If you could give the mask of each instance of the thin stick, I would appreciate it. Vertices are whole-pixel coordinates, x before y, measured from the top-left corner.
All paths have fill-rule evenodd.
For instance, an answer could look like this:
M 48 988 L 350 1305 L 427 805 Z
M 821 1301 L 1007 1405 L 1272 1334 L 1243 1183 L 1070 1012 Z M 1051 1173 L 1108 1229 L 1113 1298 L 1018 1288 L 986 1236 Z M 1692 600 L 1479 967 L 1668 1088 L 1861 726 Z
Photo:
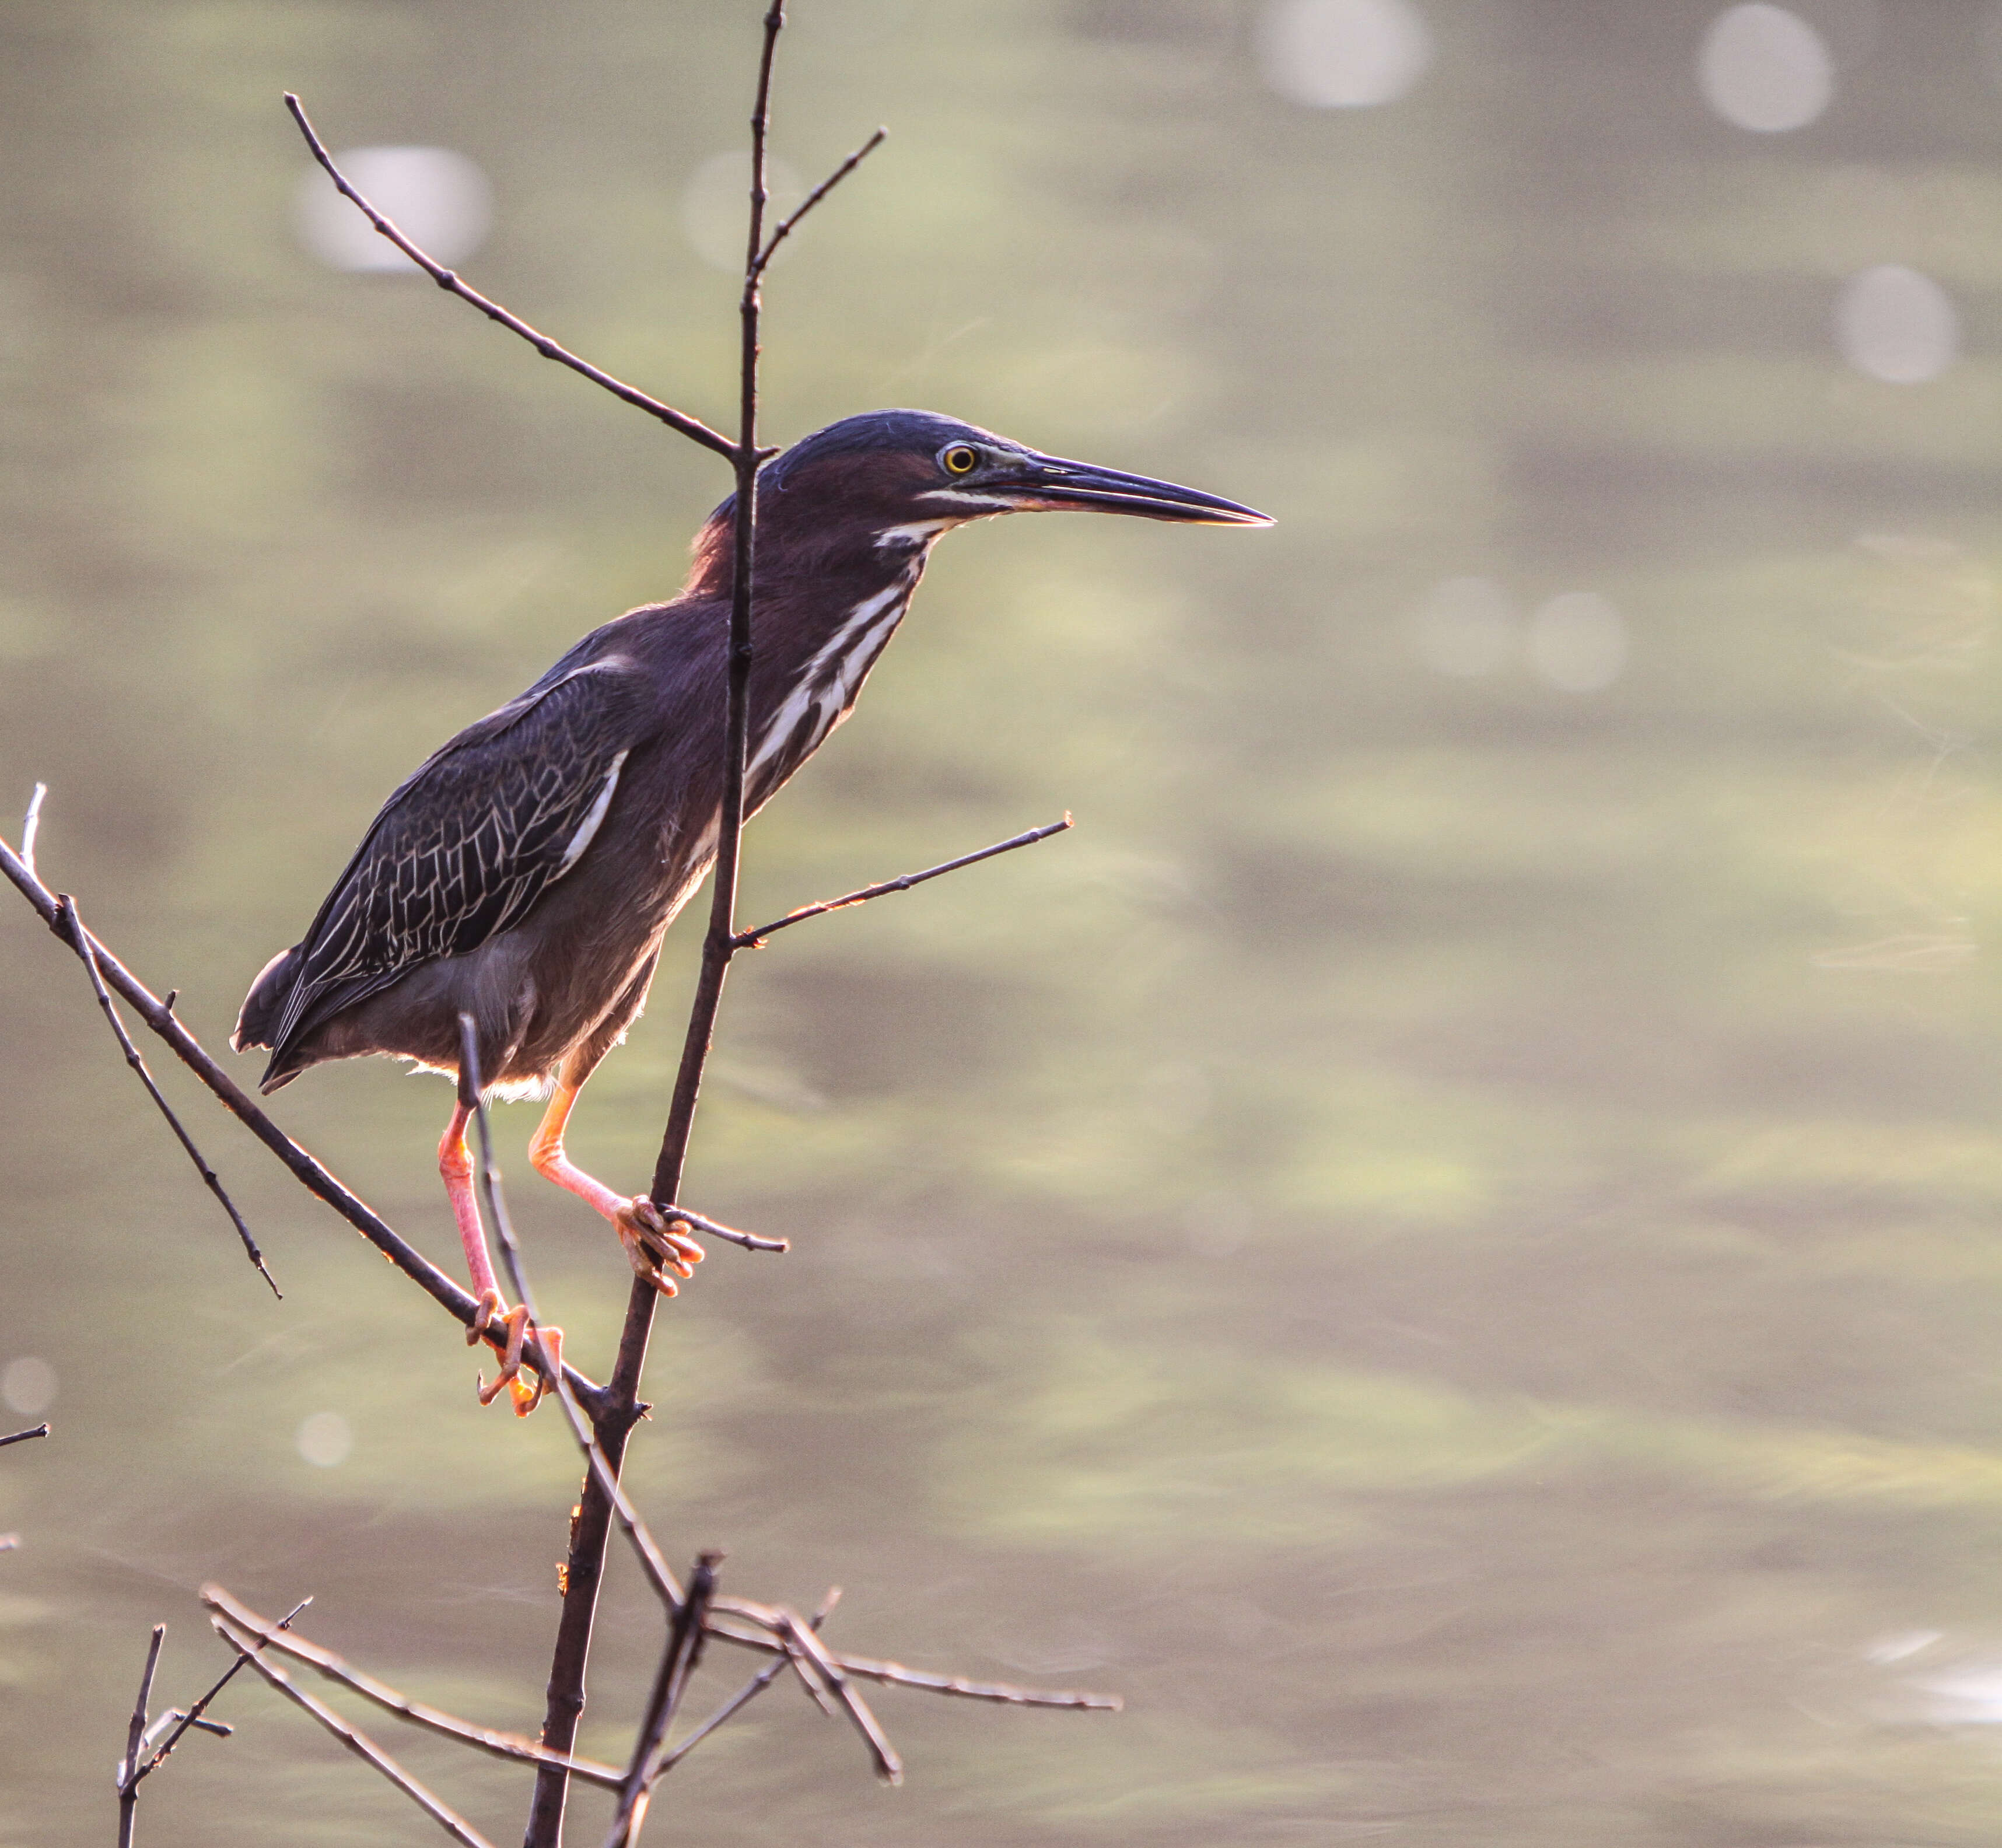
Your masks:
M 96 998 L 123 1051 L 128 1066 L 133 1070 L 180 1143 L 200 1177 L 221 1205 L 238 1233 L 249 1258 L 279 1300 L 284 1299 L 245 1220 L 204 1156 L 166 1100 L 126 1028 L 105 985 L 74 898 L 68 894 L 58 895 L 58 905 L 66 913 L 70 942 L 87 970 Z
M 101 940 L 85 929 L 92 958 L 103 979 L 213 1094 L 245 1124 L 308 1191 L 323 1200 L 459 1322 L 469 1326 L 479 1307 L 473 1296 L 413 1248 L 303 1148 L 292 1141 L 212 1057 L 165 1004 L 129 972 Z M 76 954 L 58 898 L 4 841 L 0 839 L 0 871 L 13 884 L 65 947 Z M 595 1407 L 603 1389 L 566 1363 L 565 1372 L 582 1402 Z M 497 1353 L 503 1343 L 489 1339 Z
M 572 353 L 466 283 L 417 246 L 352 185 L 335 164 L 312 125 L 297 95 L 286 92 L 283 98 L 316 160 L 329 175 L 339 192 L 360 209 L 375 229 L 431 277 L 440 288 L 469 303 L 494 322 L 522 338 L 543 357 L 567 366 L 627 403 L 651 415 L 692 441 L 732 461 L 737 448 L 727 438 L 701 421 L 623 382 Z
M 567 1421 L 588 1463 L 588 1480 L 595 1481 L 609 1498 L 643 1569 L 671 1620 L 682 1608 L 684 1596 L 657 1543 L 619 1486 L 616 1472 L 595 1440 L 591 1424 L 560 1379 L 555 1385 Z M 518 1299 L 529 1308 L 532 1327 L 536 1319 L 523 1253 L 514 1235 L 493 1155 L 489 1116 L 482 1089 L 476 1039 L 471 1016 L 461 1014 L 461 1057 L 474 1102 L 482 1156 L 480 1176 L 488 1214 L 500 1236 L 502 1261 Z M 532 1354 L 539 1374 L 543 1371 L 539 1359 Z
M 835 171 L 812 190 L 794 211 L 780 222 L 754 261 L 752 274 L 760 277 L 777 250 L 794 228 L 871 153 L 884 141 L 889 132 L 886 126 L 879 126 L 868 140 L 846 159 Z
M 120 1801 L 118 1838 L 119 1848 L 131 1848 L 135 1829 L 138 1756 L 147 1728 L 151 1693 L 166 1632 L 165 1624 L 157 1624 L 152 1630 L 150 1644 L 128 1729 L 127 1748 L 120 1770 L 117 1787 Z
M 710 921 L 670 1111 L 650 1191 L 655 1202 L 672 1202 L 679 1194 L 696 1102 L 728 965 L 735 947 L 734 922 L 742 828 L 749 704 L 756 477 L 761 453 L 756 440 L 760 297 L 756 262 L 762 246 L 771 79 L 778 37 L 784 23 L 783 0 L 773 0 L 766 14 L 752 123 L 752 176 L 741 322 L 739 435 L 732 452 L 736 479 L 723 791 Z M 613 1504 L 594 1466 L 581 1497 L 563 1569 L 563 1605 L 552 1658 L 542 1739 L 552 1749 L 570 1751 L 584 1703 L 586 1673 Z M 593 1425 L 612 1476 L 616 1477 L 639 1404 L 639 1389 L 658 1295 L 650 1282 L 634 1279 L 616 1358 Z M 562 1772 L 546 1768 L 539 1775 L 523 1848 L 559 1848 L 567 1783 Z
M 896 1661 L 843 1654 L 831 1658 L 846 1675 L 877 1682 L 999 1704 L 1106 1711 L 1121 1711 L 1124 1703 L 1119 1696 L 1065 1690 L 1038 1690 L 1002 1683 L 986 1683 L 912 1669 Z M 717 1599 L 708 1627 L 711 1635 L 721 1641 L 762 1652 L 783 1654 L 786 1648 L 782 1636 L 786 1613 L 734 1599 Z M 761 1627 L 755 1631 L 738 1630 L 717 1621 L 718 1616 L 743 1617 Z
M 0 1438 L 0 1448 L 4 1448 L 12 1445 L 47 1436 L 51 1430 L 51 1425 L 45 1421 L 37 1427 L 24 1429 Z
M 726 1226 L 682 1205 L 661 1208 L 663 1217 L 671 1225 L 675 1222 L 685 1222 L 695 1230 L 751 1250 L 784 1254 L 790 1249 L 788 1240 L 746 1233 Z
M 499 1758 L 532 1763 L 556 1763 L 584 1780 L 616 1791 L 623 1787 L 624 1773 L 619 1768 L 593 1760 L 553 1754 L 523 1735 L 480 1727 L 410 1698 L 354 1667 L 337 1654 L 296 1635 L 279 1635 L 281 1627 L 250 1610 L 221 1587 L 212 1584 L 204 1587 L 201 1595 L 204 1606 L 239 1630 L 308 1665 L 396 1717 Z
M 136 1784 L 164 1763 L 190 1727 L 221 1731 L 225 1736 L 230 1730 L 203 1718 L 207 1709 L 242 1667 L 244 1658 L 240 1655 L 193 1707 L 180 1714 L 179 1724 L 134 1775 L 132 1781 Z M 312 1601 L 310 1597 L 302 1600 L 274 1627 L 274 1632 L 285 1630 Z M 261 1649 L 269 1637 L 261 1637 L 258 1647 Z
M 351 1750 L 373 1767 L 413 1801 L 465 1848 L 493 1848 L 493 1844 L 356 1728 L 296 1684 L 281 1670 L 259 1658 L 254 1648 L 218 1619 L 215 1623 L 219 1634 L 262 1678 L 311 1716 Z
M 672 1624 L 631 1757 L 621 1799 L 604 1848 L 630 1848 L 643 1826 L 650 1799 L 650 1766 L 666 1733 L 703 1649 L 706 1613 L 714 1591 L 720 1552 L 702 1553 L 691 1575 L 686 1601 Z
M 769 924 L 738 933 L 736 943 L 738 948 L 757 947 L 775 933 L 811 918 L 895 893 L 902 892 L 943 875 L 1033 844 L 1071 829 L 1075 823 L 1068 812 L 1060 821 L 1037 828 L 912 874 L 902 876 L 849 893 L 841 897 L 803 907 Z
M 47 792 L 46 785 L 38 781 L 35 785 L 24 816 L 22 832 L 22 858 L 31 872 L 34 870 L 36 849 L 42 805 Z
M 790 1656 L 783 1655 L 762 1670 L 678 1744 L 663 1755 L 649 1776 L 650 1786 L 688 1755 L 693 1748 L 726 1723 L 768 1687 L 786 1668 Z M 806 1621 L 818 1633 L 839 1600 L 841 1589 L 832 1587 L 818 1610 Z

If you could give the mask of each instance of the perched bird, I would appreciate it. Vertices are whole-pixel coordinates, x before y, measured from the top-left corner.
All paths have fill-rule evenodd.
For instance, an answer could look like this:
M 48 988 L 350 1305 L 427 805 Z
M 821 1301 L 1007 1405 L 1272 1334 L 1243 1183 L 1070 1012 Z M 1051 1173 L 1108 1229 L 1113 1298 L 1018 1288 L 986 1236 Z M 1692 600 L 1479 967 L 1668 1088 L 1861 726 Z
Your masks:
M 462 1013 L 475 1021 L 479 1070 L 491 1094 L 550 1096 L 529 1157 L 545 1177 L 584 1199 L 614 1226 L 636 1273 L 668 1295 L 703 1253 L 644 1197 L 622 1195 L 571 1163 L 563 1138 L 581 1087 L 642 1009 L 666 928 L 713 865 L 723 792 L 733 501 L 725 500 L 696 537 L 692 572 L 678 598 L 636 609 L 584 636 L 528 690 L 447 742 L 390 796 L 299 942 L 266 966 L 245 999 L 232 1044 L 271 1050 L 261 1089 L 269 1093 L 320 1062 L 382 1053 L 458 1079 Z M 759 475 L 746 814 L 766 803 L 845 718 L 904 614 L 939 535 L 972 520 L 1020 511 L 1081 510 L 1201 524 L 1269 525 L 1255 510 L 1182 486 L 1041 455 L 980 428 L 928 412 L 884 410 L 847 418 L 806 438 L 766 463 Z M 482 1403 L 507 1383 L 522 1414 L 541 1396 L 518 1379 L 527 1311 L 504 1307 L 476 1202 L 466 1134 L 473 1103 L 462 1083 L 438 1156 L 480 1310 L 468 1340 L 505 1337 L 504 1366 Z M 553 1364 L 560 1331 L 537 1330 Z

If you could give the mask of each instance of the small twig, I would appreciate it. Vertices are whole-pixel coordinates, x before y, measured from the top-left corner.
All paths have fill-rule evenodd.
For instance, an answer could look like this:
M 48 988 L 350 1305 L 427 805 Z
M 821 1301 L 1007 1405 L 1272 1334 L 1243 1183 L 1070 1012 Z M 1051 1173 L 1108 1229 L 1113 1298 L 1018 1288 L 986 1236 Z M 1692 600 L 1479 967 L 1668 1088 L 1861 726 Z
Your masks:
M 782 1655 L 762 1670 L 685 1738 L 663 1755 L 648 1777 L 650 1786 L 669 1770 L 705 1738 L 711 1735 L 766 1689 L 786 1670 L 790 1654 Z M 840 1587 L 831 1588 L 818 1609 L 807 1621 L 809 1627 L 818 1633 L 840 1599 Z
M 1119 1696 L 1066 1690 L 1038 1690 L 1003 1683 L 986 1683 L 912 1669 L 898 1662 L 844 1654 L 832 1658 L 846 1675 L 884 1684 L 995 1703 L 1105 1711 L 1121 1711 L 1124 1703 Z M 714 1601 L 707 1629 L 716 1639 L 762 1652 L 783 1655 L 786 1613 L 738 1599 L 718 1599 Z M 754 1632 L 734 1629 L 717 1621 L 719 1616 L 741 1618 L 759 1627 Z
M 495 1756 L 517 1762 L 555 1764 L 587 1781 L 616 1791 L 623 1786 L 624 1772 L 607 1763 L 552 1752 L 525 1736 L 479 1726 L 409 1697 L 348 1664 L 341 1657 L 295 1634 L 279 1635 L 281 1627 L 251 1611 L 221 1586 L 211 1584 L 203 1587 L 201 1601 L 214 1614 L 211 1622 L 225 1620 L 239 1631 L 310 1667 L 396 1717 Z
M 743 1232 L 730 1227 L 681 1205 L 669 1205 L 658 1209 L 671 1226 L 675 1221 L 685 1222 L 695 1230 L 751 1250 L 782 1253 L 790 1251 L 789 1240 Z
M 228 1735 L 231 1729 L 204 1718 L 206 1710 L 242 1668 L 244 1658 L 240 1655 L 193 1707 L 180 1714 L 178 1725 L 134 1777 L 134 1783 L 139 1782 L 163 1763 L 190 1727 Z M 313 1600 L 309 1597 L 299 1602 L 274 1628 L 277 1631 L 285 1630 Z M 261 1638 L 257 1647 L 261 1649 L 268 1637 Z
M 352 185 L 336 165 L 311 124 L 297 96 L 287 91 L 283 98 L 314 157 L 342 194 L 360 209 L 374 228 L 424 271 L 438 286 L 470 304 L 494 321 L 524 339 L 542 357 L 557 361 L 727 460 L 736 460 L 738 446 L 707 424 L 619 380 L 568 350 L 466 283 L 417 246 Z
M 22 833 L 22 858 L 31 873 L 36 869 L 35 856 L 42 805 L 47 793 L 47 786 L 38 781 L 35 785 L 24 816 Z
M 120 1803 L 118 1848 L 131 1848 L 135 1828 L 138 1757 L 148 1724 L 148 1708 L 166 1630 L 164 1623 L 155 1625 L 129 1727 L 127 1749 L 121 1765 L 117 1786 Z
M 560 1378 L 553 1380 L 567 1421 L 586 1459 L 590 1477 L 607 1494 L 646 1575 L 671 1620 L 682 1609 L 683 1595 L 655 1541 L 620 1487 L 614 1469 L 597 1441 L 592 1428 Z M 470 1015 L 461 1014 L 461 1057 L 474 1103 L 481 1152 L 480 1180 L 487 1212 L 500 1238 L 503 1264 L 518 1301 L 528 1307 L 531 1327 L 537 1318 L 522 1251 L 514 1233 L 493 1156 L 489 1114 L 482 1090 L 475 1024 Z
M 21 1543 L 19 1533 L 0 1534 L 0 1553 L 5 1553 L 17 1550 Z
M 1068 812 L 1060 821 L 1039 828 L 917 873 L 895 878 L 798 909 L 770 923 L 737 933 L 734 942 L 738 948 L 757 947 L 775 933 L 811 918 L 895 893 L 902 892 L 953 871 L 1035 843 L 1070 829 L 1075 823 Z
M 796 226 L 872 152 L 885 141 L 889 132 L 886 126 L 879 126 L 868 140 L 846 159 L 837 169 L 811 191 L 797 208 L 780 222 L 757 256 L 751 270 L 753 278 L 761 277 L 779 248 Z
M 343 1717 L 295 1684 L 285 1673 L 259 1658 L 254 1648 L 218 1620 L 218 1630 L 262 1678 L 313 1717 L 331 1734 L 399 1788 L 466 1848 L 493 1848 L 492 1843 Z
M 407 1242 L 305 1149 L 293 1141 L 222 1068 L 166 1005 L 126 969 L 102 940 L 85 930 L 92 960 L 106 985 L 130 1005 L 148 1027 L 307 1190 L 330 1206 L 464 1327 L 472 1324 L 479 1309 L 475 1298 Z M 4 840 L 0 840 L 0 870 L 66 948 L 77 954 L 58 898 Z M 581 1399 L 595 1410 L 604 1389 L 566 1362 L 564 1373 Z M 504 1341 L 490 1335 L 489 1344 L 500 1352 Z
M 22 1430 L 0 1438 L 0 1448 L 33 1439 L 46 1437 L 51 1433 L 51 1426 L 45 1421 L 38 1426 Z
M 218 1200 L 239 1236 L 250 1260 L 280 1301 L 283 1297 L 246 1222 L 208 1161 L 164 1097 L 117 1012 L 100 973 L 89 934 L 85 930 L 74 898 L 62 893 L 57 900 L 65 915 L 70 942 L 86 968 L 96 998 L 128 1062 L 179 1141 L 205 1184 Z
M 671 1625 L 645 1714 L 635 1742 L 619 1804 L 604 1848 L 630 1848 L 643 1826 L 650 1799 L 650 1766 L 672 1721 L 689 1677 L 699 1659 L 705 1637 L 704 1621 L 716 1583 L 716 1568 L 724 1555 L 713 1551 L 701 1553 L 690 1578 L 686 1599 Z

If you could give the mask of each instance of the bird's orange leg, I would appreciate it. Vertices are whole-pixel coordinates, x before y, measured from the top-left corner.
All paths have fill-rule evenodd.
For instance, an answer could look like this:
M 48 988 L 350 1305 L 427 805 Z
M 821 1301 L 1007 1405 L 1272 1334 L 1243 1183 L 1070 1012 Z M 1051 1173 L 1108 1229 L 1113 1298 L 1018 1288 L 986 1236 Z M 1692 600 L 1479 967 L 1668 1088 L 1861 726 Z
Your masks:
M 558 1079 L 546 1114 L 530 1143 L 529 1156 L 532 1166 L 549 1180 L 583 1198 L 612 1225 L 635 1273 L 668 1297 L 678 1293 L 669 1270 L 684 1279 L 692 1276 L 691 1265 L 703 1259 L 703 1250 L 692 1238 L 662 1215 L 647 1196 L 623 1197 L 574 1165 L 568 1158 L 563 1145 L 563 1132 L 582 1084 L 565 1075 Z
M 479 1300 L 476 1319 L 468 1327 L 467 1344 L 476 1345 L 490 1332 L 505 1336 L 501 1369 L 490 1387 L 481 1379 L 476 1388 L 481 1404 L 489 1404 L 506 1386 L 518 1416 L 525 1416 L 535 1407 L 549 1385 L 552 1371 L 560 1367 L 561 1330 L 548 1327 L 537 1330 L 542 1354 L 536 1362 L 537 1383 L 532 1389 L 518 1377 L 529 1324 L 525 1305 L 504 1311 L 504 1299 L 494 1272 L 473 1184 L 473 1168 L 465 1132 L 472 1111 L 462 1103 L 458 1105 L 439 1146 L 439 1166 L 462 1239 L 473 1288 Z

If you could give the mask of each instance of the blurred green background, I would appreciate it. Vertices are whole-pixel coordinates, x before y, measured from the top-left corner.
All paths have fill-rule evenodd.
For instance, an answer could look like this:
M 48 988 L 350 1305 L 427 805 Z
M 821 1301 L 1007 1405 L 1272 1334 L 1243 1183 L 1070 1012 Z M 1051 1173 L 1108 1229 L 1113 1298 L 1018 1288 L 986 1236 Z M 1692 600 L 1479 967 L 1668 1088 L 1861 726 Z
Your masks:
M 810 182 L 881 120 L 889 145 L 779 267 L 769 291 L 769 427 L 786 438 L 879 403 L 962 416 L 1038 446 L 1191 482 L 1273 512 L 1268 533 L 1076 520 L 982 526 L 943 547 L 856 719 L 753 826 L 745 908 L 767 915 L 1076 811 L 1077 831 L 1032 851 L 797 932 L 739 965 L 696 1145 L 690 1198 L 795 1242 L 783 1260 L 717 1250 L 663 1313 L 632 1477 L 664 1543 L 728 1547 L 726 1585 L 809 1605 L 840 1583 L 837 1641 L 976 1675 L 1117 1690 L 1119 1717 L 1010 1713 L 885 1693 L 878 1707 L 912 1765 L 894 1794 L 874 1787 L 852 1738 L 783 1686 L 663 1787 L 655 1832 L 710 1843 L 1991 1843 L 2002 1829 L 2002 804 L 1990 757 L 2002 546 L 2002 31 L 1970 0 L 799 0 L 783 56 L 776 148 Z M 335 147 L 456 151 L 490 183 L 494 224 L 472 276 L 624 376 L 727 416 L 733 286 L 703 259 L 717 169 L 745 113 L 758 5 L 12 0 L 0 11 L 0 787 L 50 794 L 41 863 L 117 949 L 218 1048 L 263 961 L 293 939 L 385 792 L 438 741 L 530 680 L 584 628 L 678 584 L 688 536 L 727 483 L 712 460 L 408 277 L 332 267 L 301 244 L 293 87 Z M 314 1594 L 309 1633 L 408 1689 L 497 1724 L 533 1728 L 577 1469 L 560 1422 L 475 1400 L 455 1332 L 195 1092 L 162 1072 L 260 1235 L 286 1292 L 275 1304 L 121 1065 L 80 973 L 15 903 L 0 907 L 0 1429 L 47 1408 L 53 1439 L 0 1455 L 0 1842 L 109 1839 L 120 1745 L 148 1625 L 169 1625 L 160 1695 L 185 1700 L 218 1672 L 194 1588 L 214 1577 L 267 1613 Z M 426 1842 L 432 1827 L 267 1690 L 239 1684 L 227 1742 L 198 1738 L 146 1788 L 141 1828 L 164 1843 Z M 383 1065 L 326 1069 L 284 1093 L 277 1114 L 441 1263 L 459 1263 L 433 1149 L 448 1104 Z M 572 1139 L 587 1165 L 636 1187 L 651 1164 L 678 1041 L 692 931 L 588 1095 Z M 498 1114 L 542 1298 L 602 1375 L 626 1273 L 603 1228 L 528 1173 L 531 1111 Z M 622 1558 L 609 1586 L 584 1749 L 623 1757 L 656 1647 L 644 1591 Z M 362 1721 L 500 1841 L 516 1837 L 527 1780 Z

